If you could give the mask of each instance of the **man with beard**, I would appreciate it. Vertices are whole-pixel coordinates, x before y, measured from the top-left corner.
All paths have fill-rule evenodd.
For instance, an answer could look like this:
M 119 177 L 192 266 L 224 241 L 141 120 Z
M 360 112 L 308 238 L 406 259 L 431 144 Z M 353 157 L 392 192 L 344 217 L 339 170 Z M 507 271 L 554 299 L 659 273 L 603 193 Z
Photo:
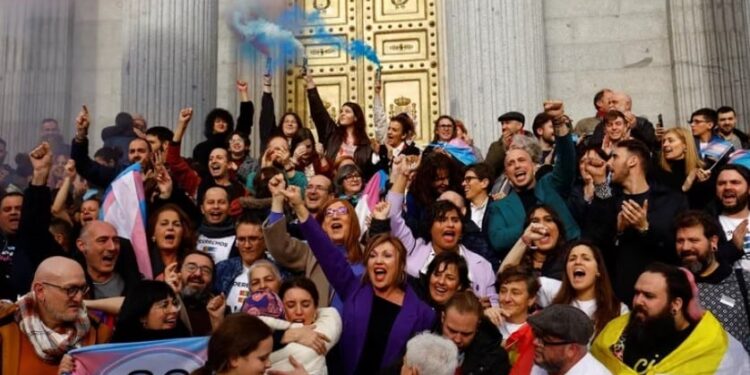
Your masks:
M 739 342 L 726 332 L 712 313 L 702 311 L 693 293 L 695 286 L 688 276 L 693 276 L 686 270 L 660 263 L 653 263 L 646 268 L 635 284 L 635 294 L 632 301 L 633 311 L 611 321 L 596 338 L 592 346 L 592 354 L 614 374 L 667 374 L 750 373 L 750 365 L 747 354 Z
M 729 241 L 744 254 L 739 263 L 743 269 L 750 270 L 750 258 L 747 253 L 750 252 L 750 236 L 748 232 L 748 221 L 750 218 L 750 210 L 748 207 L 748 188 L 750 180 L 750 171 L 745 167 L 738 165 L 726 165 L 720 171 L 717 176 L 716 187 L 716 195 L 719 203 L 720 211 L 718 218 L 726 238 Z
M 655 184 L 651 184 L 646 180 L 647 166 L 651 163 L 649 150 L 643 142 L 632 139 L 619 142 L 613 149 L 606 166 L 611 172 L 611 184 L 620 186 L 622 190 L 612 197 L 607 188 L 605 174 L 593 175 L 595 187 L 595 196 L 588 209 L 589 215 L 584 219 L 584 237 L 592 241 L 602 249 L 606 264 L 611 275 L 613 287 L 618 298 L 623 302 L 632 301 L 633 292 L 632 286 L 645 267 L 653 261 L 660 261 L 672 264 L 678 264 L 678 259 L 674 251 L 674 238 L 673 219 L 678 213 L 687 209 L 687 201 L 682 194 Z
M 731 107 L 727 106 L 722 106 L 717 109 L 718 121 L 717 134 L 726 141 L 730 142 L 734 147 L 736 151 L 750 147 L 750 137 L 745 133 L 736 128 L 737 118 L 735 110 Z
M 13 261 L 17 246 L 17 234 L 19 226 L 24 198 L 22 194 L 17 192 L 3 194 L 0 198 L 0 299 L 16 300 L 15 289 L 11 280 L 14 268 Z
M 542 165 L 552 165 L 554 161 L 553 153 L 554 149 L 555 135 L 554 129 L 551 118 L 544 112 L 537 114 L 532 123 L 532 130 L 542 150 Z
M 14 308 L 18 310 L 13 320 L 0 328 L 0 351 L 2 355 L 2 365 L 1 372 L 6 375 L 27 374 L 44 375 L 71 372 L 73 362 L 70 357 L 64 357 L 67 352 L 73 349 L 106 341 L 106 327 L 102 325 L 97 327 L 89 317 L 83 303 L 83 299 L 89 287 L 86 282 L 83 270 L 75 261 L 62 257 L 56 256 L 44 260 L 36 270 L 33 280 L 32 291 L 20 298 Z
M 181 265 L 177 267 L 180 271 L 179 273 L 180 287 L 181 285 L 180 295 L 183 302 L 188 319 L 190 332 L 195 336 L 209 335 L 211 332 L 211 322 L 209 314 L 206 307 L 213 295 L 211 293 L 211 286 L 213 282 L 214 270 L 214 263 L 212 258 L 208 254 L 198 251 L 192 251 L 186 255 Z
M 505 198 L 489 203 L 488 212 L 489 218 L 487 232 L 491 246 L 499 259 L 504 258 L 523 232 L 523 223 L 530 209 L 540 203 L 551 206 L 561 218 L 565 225 L 564 229 L 568 239 L 578 238 L 581 230 L 566 205 L 565 198 L 570 193 L 576 173 L 576 154 L 575 145 L 570 134 L 570 120 L 563 114 L 562 103 L 554 102 L 544 104 L 550 108 L 544 111 L 553 119 L 555 134 L 555 158 L 558 162 L 554 166 L 552 171 L 537 180 L 535 174 L 535 166 L 537 162 L 527 148 L 518 147 L 512 142 L 504 160 L 505 174 L 512 188 Z
M 108 186 L 123 169 L 105 166 L 97 163 L 89 157 L 89 147 L 88 132 L 90 124 L 89 119 L 89 113 L 87 107 L 84 105 L 76 119 L 76 133 L 71 148 L 70 156 L 75 162 L 77 172 L 91 184 L 103 188 Z M 128 163 L 141 163 L 143 170 L 143 174 L 150 167 L 151 153 L 150 145 L 146 140 L 139 138 L 135 138 L 128 142 L 127 157 Z
M 746 350 L 750 351 L 750 308 L 748 304 L 750 284 L 750 272 L 740 269 L 732 269 L 731 264 L 719 260 L 716 253 L 722 235 L 720 227 L 714 218 L 702 211 L 688 211 L 679 216 L 676 220 L 677 231 L 676 236 L 676 249 L 684 267 L 692 272 L 697 282 L 699 295 L 702 305 L 715 314 L 727 332 L 741 341 Z
M 558 304 L 549 306 L 538 313 L 529 317 L 527 321 L 532 330 L 534 337 L 534 366 L 530 374 L 537 375 L 545 374 L 560 375 L 582 375 L 591 374 L 602 375 L 611 373 L 602 364 L 588 352 L 587 345 L 594 332 L 593 322 L 582 310 L 572 306 Z

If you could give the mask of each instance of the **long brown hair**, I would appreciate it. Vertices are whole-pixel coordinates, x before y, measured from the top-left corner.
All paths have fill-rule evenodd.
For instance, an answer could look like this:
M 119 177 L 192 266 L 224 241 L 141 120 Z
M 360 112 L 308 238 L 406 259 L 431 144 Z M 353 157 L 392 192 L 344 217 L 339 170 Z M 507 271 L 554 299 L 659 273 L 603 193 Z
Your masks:
M 151 239 L 153 238 L 158 218 L 161 213 L 168 211 L 172 211 L 177 214 L 182 225 L 183 233 L 180 242 L 180 246 L 178 250 L 178 259 L 183 259 L 186 253 L 196 249 L 195 231 L 192 222 L 186 213 L 177 205 L 173 203 L 168 203 L 161 206 L 151 213 L 148 220 L 147 237 L 151 245 L 155 247 L 156 245 Z
M 592 253 L 597 264 L 597 271 L 599 275 L 594 284 L 595 292 L 595 299 L 597 308 L 592 317 L 595 327 L 595 332 L 598 333 L 612 320 L 620 315 L 620 302 L 615 295 L 611 283 L 603 257 L 598 247 L 592 243 L 584 240 L 578 240 L 570 243 L 567 247 L 564 257 L 566 266 L 562 279 L 562 284 L 560 289 L 551 302 L 553 304 L 561 304 L 570 305 L 576 299 L 577 295 L 575 290 L 572 285 L 567 272 L 567 261 L 572 250 L 579 246 L 587 247 Z
M 347 209 L 350 222 L 350 229 L 344 240 L 344 244 L 347 254 L 347 258 L 350 263 L 359 263 L 362 259 L 362 251 L 359 242 L 361 231 L 354 207 L 348 201 L 340 199 L 331 199 L 321 207 L 317 215 L 317 221 L 322 225 L 328 208 L 335 203 L 342 203 Z
M 397 268 L 398 275 L 397 284 L 401 289 L 405 289 L 406 279 L 406 262 L 407 254 L 406 249 L 399 238 L 389 233 L 384 233 L 372 237 L 368 242 L 365 249 L 362 261 L 366 271 L 363 273 L 362 280 L 365 283 L 370 283 L 369 274 L 366 269 L 368 260 L 370 255 L 375 248 L 385 243 L 389 243 L 396 249 L 398 256 L 398 270 Z

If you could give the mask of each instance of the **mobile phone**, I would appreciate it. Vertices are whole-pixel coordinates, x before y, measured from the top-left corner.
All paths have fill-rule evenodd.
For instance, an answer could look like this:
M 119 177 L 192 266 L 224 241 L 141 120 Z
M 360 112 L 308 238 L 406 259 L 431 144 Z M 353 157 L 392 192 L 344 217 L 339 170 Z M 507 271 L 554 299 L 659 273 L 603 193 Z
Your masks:
M 307 75 L 308 69 L 308 59 L 307 57 L 303 57 L 301 71 L 302 75 Z
M 662 114 L 661 113 L 657 115 L 659 116 L 658 117 L 657 124 L 656 123 L 657 128 L 663 128 L 664 126 Z

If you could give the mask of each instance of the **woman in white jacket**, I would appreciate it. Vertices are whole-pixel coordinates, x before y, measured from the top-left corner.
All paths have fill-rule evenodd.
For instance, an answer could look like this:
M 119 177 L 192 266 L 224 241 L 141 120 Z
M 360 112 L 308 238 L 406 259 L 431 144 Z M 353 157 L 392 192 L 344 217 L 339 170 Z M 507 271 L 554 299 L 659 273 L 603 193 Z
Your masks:
M 339 313 L 333 308 L 318 308 L 318 293 L 314 283 L 309 278 L 299 277 L 284 282 L 281 287 L 279 293 L 284 305 L 285 320 L 266 317 L 260 318 L 275 331 L 282 330 L 286 331 L 280 341 L 280 347 L 270 354 L 271 369 L 281 371 L 291 371 L 295 369 L 289 361 L 290 356 L 300 363 L 310 375 L 327 375 L 326 354 L 339 340 L 342 329 L 342 322 Z

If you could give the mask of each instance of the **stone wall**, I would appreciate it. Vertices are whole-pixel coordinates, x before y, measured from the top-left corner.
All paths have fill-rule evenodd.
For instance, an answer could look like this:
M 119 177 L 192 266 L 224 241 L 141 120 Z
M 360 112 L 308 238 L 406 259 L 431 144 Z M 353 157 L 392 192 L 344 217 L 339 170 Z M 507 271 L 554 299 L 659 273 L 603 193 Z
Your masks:
M 594 112 L 593 97 L 598 90 L 605 87 L 628 92 L 633 97 L 633 111 L 656 122 L 657 114 L 662 113 L 666 125 L 675 124 L 676 118 L 668 21 L 666 1 L 644 0 L 544 0 L 544 23 L 547 60 L 547 84 L 549 97 L 565 100 L 568 113 L 575 119 L 592 116 Z

